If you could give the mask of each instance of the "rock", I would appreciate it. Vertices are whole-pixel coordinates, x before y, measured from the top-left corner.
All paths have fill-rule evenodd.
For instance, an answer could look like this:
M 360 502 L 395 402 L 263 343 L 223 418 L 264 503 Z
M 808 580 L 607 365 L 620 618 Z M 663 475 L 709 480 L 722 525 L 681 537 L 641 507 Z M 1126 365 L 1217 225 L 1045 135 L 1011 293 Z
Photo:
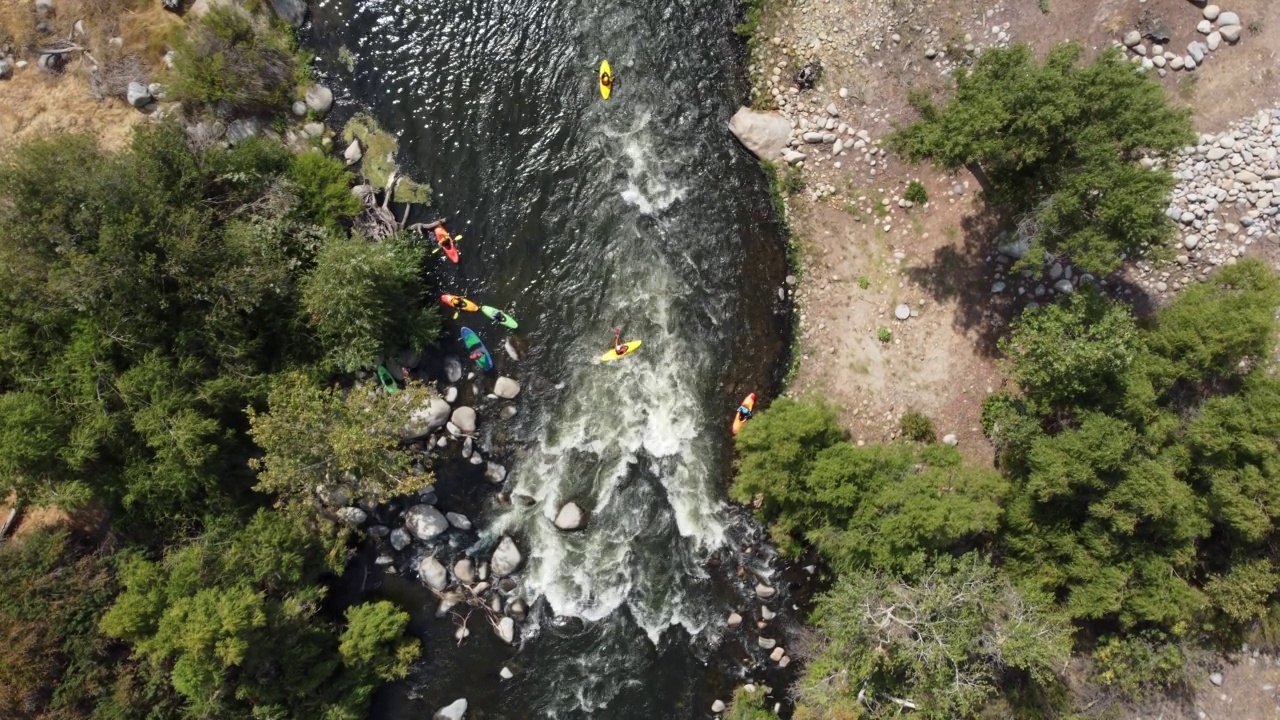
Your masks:
M 1221 43 L 1223 38 L 1219 31 L 1216 30 L 1211 32 L 1206 39 L 1206 46 L 1211 51 L 1217 50 Z
M 1196 30 L 1202 34 L 1207 35 L 1212 31 L 1212 23 L 1208 20 L 1202 20 L 1196 25 Z
M 451 526 L 464 531 L 468 531 L 472 529 L 473 525 L 469 519 L 464 515 L 454 512 L 449 512 L 445 513 L 446 520 Z
M 298 100 L 293 103 L 292 107 L 292 111 L 295 116 L 300 118 L 306 116 L 307 112 L 307 107 L 304 101 Z
M 444 533 L 449 527 L 449 523 L 441 513 L 433 506 L 424 504 L 419 504 L 411 507 L 405 512 L 404 519 L 406 529 L 419 539 L 424 540 L 430 540 Z
M 743 620 L 742 616 L 736 612 L 731 612 L 726 621 L 727 627 L 734 628 L 740 626 Z
M 1189 250 L 1195 249 L 1198 245 L 1200 239 L 1198 235 L 1188 235 L 1183 240 L 1184 247 Z
M 776 594 L 776 589 L 762 583 L 758 583 L 755 587 L 755 592 L 758 598 L 763 599 L 768 599 L 772 597 Z
M 506 405 L 500 410 L 499 415 L 500 419 L 504 420 L 508 420 L 514 417 L 519 413 L 518 408 L 513 405 Z
M 433 431 L 445 425 L 450 416 L 451 408 L 448 402 L 441 398 L 432 398 L 429 402 L 412 411 L 402 431 L 402 437 L 406 440 L 414 440 L 424 437 Z
M 1211 21 L 1217 20 L 1221 11 L 1218 5 L 1210 4 L 1203 7 L 1202 14 L 1205 19 Z
M 452 385 L 446 388 L 443 398 L 445 402 L 451 404 L 457 400 L 458 396 L 458 389 Z
M 794 79 L 796 85 L 798 89 L 803 90 L 811 89 L 816 83 L 822 75 L 822 66 L 815 61 L 810 61 L 805 65 L 795 74 Z
M 499 672 L 500 677 L 505 680 L 511 680 L 514 676 L 513 672 L 505 666 Z
M 1132 48 L 1140 43 L 1142 38 L 1141 33 L 1136 30 L 1131 30 L 1124 34 L 1122 41 L 1124 45 L 1129 48 Z
M 474 564 L 470 558 L 462 558 L 456 562 L 453 568 L 454 575 L 460 583 L 469 584 L 476 582 L 476 572 Z
M 141 109 L 153 101 L 152 95 L 149 93 L 146 85 L 140 82 L 130 82 L 127 87 L 126 96 L 127 102 L 134 108 Z
M 324 135 L 326 129 L 324 124 L 319 122 L 310 122 L 303 125 L 303 133 L 309 137 L 314 138 L 318 138 Z
M 366 512 L 360 508 L 347 506 L 339 509 L 336 513 L 338 519 L 347 525 L 354 528 L 361 526 L 365 523 L 368 517 Z
M 776 613 L 767 606 L 763 605 L 761 607 L 761 618 L 766 621 L 769 621 L 776 617 Z
M 397 551 L 402 551 L 406 547 L 411 544 L 412 539 L 409 533 L 404 528 L 398 528 L 390 532 L 389 539 L 391 546 Z
M 910 307 L 906 304 L 899 304 L 895 309 L 895 317 L 900 320 L 903 321 L 907 320 L 911 315 Z
M 997 281 L 992 284 L 991 290 L 991 294 L 999 294 L 1003 292 L 1007 287 L 1005 282 L 1001 281 Z
M 502 640 L 509 644 L 514 644 L 515 638 L 515 621 L 510 617 L 503 617 L 499 622 L 496 629 L 497 633 Z
M 323 85 L 316 84 L 307 88 L 304 97 L 304 101 L 308 109 L 316 113 L 321 116 L 325 115 L 330 109 L 333 103 L 333 94 L 331 90 Z
M 495 577 L 501 577 L 509 575 L 518 570 L 523 559 L 519 550 L 512 539 L 507 536 L 503 536 L 490 560 L 490 567 Z
M 1056 282 L 1053 286 L 1054 290 L 1062 294 L 1071 294 L 1074 290 L 1071 281 L 1066 279 L 1063 279 Z
M 444 369 L 447 382 L 452 383 L 457 383 L 461 378 L 463 373 L 461 363 L 454 357 L 450 356 L 445 359 L 444 364 Z
M 830 116 L 834 118 L 840 115 L 839 111 L 837 107 L 834 103 L 831 103 L 826 106 L 825 110 Z
M 791 660 L 790 656 L 783 656 L 778 662 L 779 668 L 784 668 L 789 665 Z
M 1219 26 L 1238 25 L 1242 24 L 1237 13 L 1228 11 L 1220 13 L 1216 20 Z
M 943 443 L 954 447 L 958 445 L 958 440 L 957 436 L 953 433 L 945 434 L 942 440 Z
M 808 157 L 805 153 L 790 149 L 785 149 L 782 153 L 784 161 L 793 165 L 803 161 Z
M 1173 70 L 1179 70 L 1183 69 L 1184 64 L 1184 60 L 1180 55 L 1169 60 L 1169 67 Z
M 1188 71 L 1193 70 L 1199 65 L 1192 56 L 1188 55 L 1183 57 L 1183 68 Z
M 569 502 L 562 507 L 557 514 L 554 520 L 554 525 L 559 529 L 567 531 L 572 531 L 582 529 L 585 525 L 585 518 L 581 509 L 574 502 Z
M 473 408 L 466 406 L 460 406 L 453 410 L 450 420 L 459 430 L 462 434 L 470 434 L 476 432 L 476 414 Z
M 485 479 L 494 484 L 501 484 L 505 479 L 507 471 L 505 467 L 497 463 L 490 461 L 487 465 L 485 472 Z
M 803 133 L 801 137 L 806 143 L 813 144 L 819 144 L 823 142 L 824 135 L 818 132 L 811 131 Z
M 235 145 L 251 137 L 255 137 L 259 135 L 261 131 L 261 124 L 256 118 L 242 118 L 233 121 L 228 124 L 226 132 L 226 139 L 228 143 Z
M 1256 174 L 1247 170 L 1236 171 L 1235 178 L 1236 183 L 1250 184 L 1259 182 L 1262 179 Z
M 779 156 L 786 147 L 791 135 L 790 122 L 779 112 L 760 112 L 742 106 L 729 121 L 728 126 L 731 133 L 751 152 L 762 160 L 770 161 Z
M 1210 674 L 1208 678 L 1210 683 L 1217 687 L 1222 687 L 1224 680 L 1223 674 L 1219 672 L 1215 672 Z
M 301 26 L 304 22 L 307 8 L 305 0 L 271 0 L 272 9 L 278 18 L 296 28 Z
M 339 507 L 351 504 L 351 497 L 350 492 L 340 484 L 332 483 L 321 484 L 316 486 L 315 491 L 317 496 L 324 505 L 331 507 Z
M 936 48 L 930 47 L 925 50 L 925 57 L 931 60 L 937 57 L 938 52 Z
M 358 139 L 353 139 L 344 152 L 343 155 L 346 165 L 350 166 L 360 161 L 362 157 L 362 150 Z
M 503 399 L 514 399 L 519 395 L 521 388 L 520 384 L 516 381 L 510 378 L 504 376 L 500 376 L 495 383 L 493 390 L 494 394 Z
M 472 457 L 474 448 L 473 439 L 469 436 L 464 440 L 461 454 L 464 459 L 468 459 Z
M 65 65 L 65 58 L 64 54 L 58 53 L 46 53 L 38 56 L 36 64 L 38 69 L 44 72 L 55 74 L 61 73 Z
M 421 558 L 417 565 L 417 572 L 422 582 L 434 591 L 442 591 L 447 585 L 448 581 L 446 568 L 434 557 L 429 555 Z
M 998 251 L 1002 254 L 1013 259 L 1021 259 L 1030 249 L 1030 239 L 1023 239 L 1021 240 L 1013 240 L 1003 243 L 998 246 Z
M 1238 25 L 1226 25 L 1220 27 L 1218 31 L 1224 40 L 1233 44 L 1239 41 L 1242 28 Z
M 1146 22 L 1146 29 L 1145 36 L 1154 42 L 1160 44 L 1168 43 L 1171 39 L 1171 35 L 1168 22 L 1163 17 L 1156 17 Z
M 7 79 L 12 76 L 12 67 L 7 60 L 0 58 L 0 80 Z
M 780 662 L 785 655 L 785 651 L 783 647 L 778 646 L 774 648 L 769 657 L 773 662 Z
M 1199 65 L 1203 60 L 1208 51 L 1207 46 L 1202 43 L 1197 42 L 1193 42 L 1188 44 L 1188 53 L 1195 61 Z
M 712 703 L 711 708 L 711 712 L 718 714 L 724 712 L 726 708 L 726 704 L 721 700 L 717 699 Z
M 772 650 L 777 644 L 776 640 L 763 637 L 758 637 L 757 642 L 759 647 L 765 650 Z
M 459 699 L 439 710 L 432 716 L 432 720 L 463 720 L 465 714 L 468 708 L 468 702 L 464 699 Z

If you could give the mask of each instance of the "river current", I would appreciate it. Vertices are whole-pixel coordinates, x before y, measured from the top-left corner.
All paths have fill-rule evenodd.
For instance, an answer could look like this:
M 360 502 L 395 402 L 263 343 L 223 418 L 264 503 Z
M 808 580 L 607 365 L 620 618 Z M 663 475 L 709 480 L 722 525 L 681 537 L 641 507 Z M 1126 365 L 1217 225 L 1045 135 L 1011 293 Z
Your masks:
M 730 459 L 729 419 L 743 394 L 774 388 L 789 319 L 777 306 L 786 255 L 761 169 L 727 132 L 726 122 L 747 92 L 741 44 L 732 32 L 741 11 L 733 0 L 331 0 L 316 10 L 310 43 L 343 90 L 339 104 L 365 106 L 400 139 L 405 169 L 435 188 L 434 210 L 462 237 L 462 264 L 433 266 L 431 273 L 443 292 L 456 292 L 511 311 L 529 353 L 521 363 L 499 356 L 498 372 L 521 380 L 520 416 L 508 421 L 482 416 L 487 442 L 510 467 L 510 504 L 487 501 L 476 519 L 482 547 L 505 533 L 515 538 L 526 556 L 519 591 L 534 607 L 515 650 L 499 643 L 479 621 L 466 645 L 454 647 L 451 625 L 426 614 L 414 626 L 427 640 L 427 658 L 408 681 L 385 688 L 375 703 L 375 717 L 391 720 L 423 719 L 458 696 L 469 699 L 469 718 L 704 718 L 712 697 L 726 697 L 737 668 L 723 645 L 723 619 L 732 608 L 748 606 L 751 583 L 726 569 L 749 533 L 723 500 Z M 644 343 L 636 355 L 611 364 L 594 362 L 611 343 L 613 326 Z M 588 511 L 588 527 L 578 534 L 557 531 L 550 520 L 568 500 Z M 595 80 L 600 59 L 609 58 L 617 77 L 612 100 L 602 101 Z M 480 335 L 498 356 L 503 338 L 485 323 Z M 433 603 L 429 595 L 400 590 L 410 603 Z M 337 61 L 339 47 L 350 53 L 350 71 Z M 509 682 L 496 675 L 505 664 L 516 674 Z

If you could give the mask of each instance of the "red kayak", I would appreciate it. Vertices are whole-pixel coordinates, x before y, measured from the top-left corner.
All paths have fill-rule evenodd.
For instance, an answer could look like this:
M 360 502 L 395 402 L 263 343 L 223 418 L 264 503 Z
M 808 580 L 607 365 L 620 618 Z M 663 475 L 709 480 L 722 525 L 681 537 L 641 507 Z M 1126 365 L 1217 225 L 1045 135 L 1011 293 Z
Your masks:
M 454 240 L 446 230 L 441 226 L 437 226 L 434 230 L 436 240 L 440 248 L 449 260 L 456 264 L 459 263 L 459 253 Z

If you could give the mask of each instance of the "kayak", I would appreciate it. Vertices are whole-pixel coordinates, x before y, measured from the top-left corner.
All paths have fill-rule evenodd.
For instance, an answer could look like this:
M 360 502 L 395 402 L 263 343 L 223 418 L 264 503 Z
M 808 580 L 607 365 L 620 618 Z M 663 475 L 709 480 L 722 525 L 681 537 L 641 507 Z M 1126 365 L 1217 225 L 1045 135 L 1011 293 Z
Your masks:
M 401 391 L 391 373 L 383 366 L 380 365 L 376 369 L 376 374 L 381 384 L 388 394 L 395 395 Z
M 746 422 L 735 409 L 732 427 L 732 434 L 736 436 Z M 749 411 L 753 411 L 756 397 L 755 393 L 751 393 L 742 401 L 741 406 L 746 407 Z
M 641 344 L 641 340 L 634 340 L 624 344 L 625 352 L 621 355 L 613 348 L 600 357 L 600 362 L 610 362 L 619 359 L 625 355 L 631 355 Z
M 448 258 L 455 264 L 459 263 L 459 253 L 455 241 L 445 229 L 441 226 L 437 226 L 434 230 L 434 234 L 437 242 L 440 248 Z
M 463 297 L 449 294 L 442 294 L 440 297 L 442 303 L 453 309 L 462 311 L 475 312 L 480 310 L 480 307 L 470 300 Z M 456 307 L 454 303 L 461 299 L 462 305 Z
M 608 100 L 611 95 L 611 84 L 606 85 L 604 81 L 606 77 L 612 80 L 613 76 L 610 64 L 607 60 L 601 62 L 600 71 L 600 91 L 604 99 Z
M 489 318 L 509 329 L 517 329 L 518 325 L 516 320 L 497 308 L 485 305 L 480 307 L 480 311 Z
M 462 341 L 469 352 L 469 358 L 474 361 L 478 368 L 483 371 L 489 371 L 494 368 L 492 358 L 477 334 L 469 328 L 463 327 L 461 330 L 461 337 Z

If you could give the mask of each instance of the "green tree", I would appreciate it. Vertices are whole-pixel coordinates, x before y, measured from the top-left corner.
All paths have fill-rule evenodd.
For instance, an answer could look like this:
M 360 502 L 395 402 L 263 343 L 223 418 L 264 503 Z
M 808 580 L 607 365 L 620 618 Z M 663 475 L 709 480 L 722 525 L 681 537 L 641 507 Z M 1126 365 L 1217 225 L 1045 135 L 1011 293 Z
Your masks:
M 941 108 L 921 93 L 912 96 L 922 119 L 893 135 L 890 145 L 913 161 L 930 160 L 947 169 L 970 167 L 993 203 L 1034 219 L 1035 230 L 1028 262 L 1037 262 L 1044 252 L 1071 258 L 1080 267 L 1102 275 L 1117 269 L 1125 256 L 1143 255 L 1160 246 L 1172 231 L 1172 222 L 1162 214 L 1174 182 L 1169 171 L 1144 168 L 1137 163 L 1146 154 L 1168 154 L 1194 139 L 1188 111 L 1171 108 L 1160 84 L 1136 71 L 1118 51 L 1106 51 L 1086 66 L 1078 63 L 1083 48 L 1070 42 L 1057 45 L 1040 64 L 1028 44 L 983 52 L 971 71 L 957 71 L 955 93 Z
M 975 553 L 955 559 L 942 558 L 916 581 L 904 581 L 891 574 L 873 572 L 844 574 L 819 598 L 812 618 L 818 634 L 816 649 L 797 688 L 797 716 L 819 720 L 847 717 L 899 717 L 907 707 L 923 718 L 951 719 L 976 717 L 1001 685 L 1013 681 L 1047 687 L 1057 684 L 1071 647 L 1069 626 L 1040 599 L 1023 594 Z
M 433 306 L 426 305 L 420 275 L 425 254 L 422 247 L 402 234 L 378 243 L 371 243 L 359 238 L 331 237 L 321 249 L 314 270 L 303 288 L 303 304 L 333 366 L 342 371 L 371 367 L 379 355 L 390 354 L 405 348 L 423 348 L 433 342 L 439 330 L 439 317 Z
M 381 501 L 393 495 L 416 491 L 430 482 L 430 476 L 414 469 L 416 457 L 402 446 L 403 427 L 411 412 L 420 407 L 429 395 L 423 386 L 412 384 L 395 396 L 368 385 L 347 391 L 319 388 L 306 375 L 290 372 L 278 378 L 270 393 L 267 414 L 249 410 L 250 434 L 265 454 L 252 463 L 258 471 L 256 490 L 277 496 L 281 504 L 295 504 L 313 498 L 318 486 L 343 484 L 354 498 Z
M 309 221 L 331 229 L 339 228 L 341 222 L 358 214 L 362 208 L 361 202 L 350 192 L 351 176 L 340 161 L 327 157 L 319 152 L 305 152 L 293 157 L 286 175 L 298 190 L 299 202 L 296 212 Z
M 222 103 L 231 111 L 248 112 L 268 112 L 285 107 L 291 100 L 298 70 L 290 37 L 286 32 L 260 19 L 255 19 L 238 7 L 217 5 L 174 36 L 173 89 L 176 97 L 212 106 Z

